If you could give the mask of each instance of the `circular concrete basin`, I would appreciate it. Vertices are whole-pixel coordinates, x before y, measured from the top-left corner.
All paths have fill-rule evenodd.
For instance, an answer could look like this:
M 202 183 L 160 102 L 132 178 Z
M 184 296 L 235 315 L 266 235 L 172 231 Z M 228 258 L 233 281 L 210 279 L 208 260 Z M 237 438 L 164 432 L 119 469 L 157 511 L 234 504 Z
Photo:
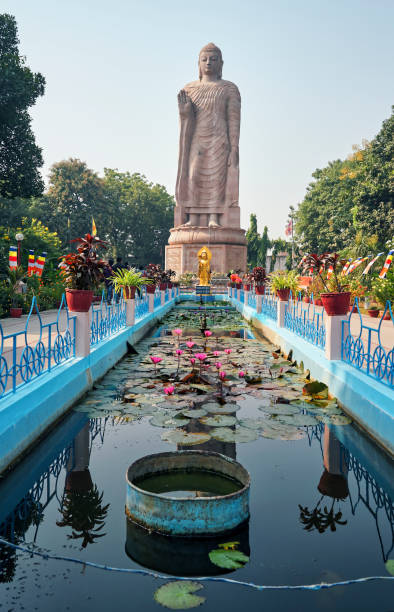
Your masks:
M 243 466 L 236 461 L 218 453 L 193 450 L 166 452 L 146 456 L 134 462 L 129 468 L 126 475 L 127 487 L 126 514 L 133 521 L 149 530 L 175 536 L 187 536 L 206 535 L 230 532 L 249 518 L 249 500 L 250 476 Z M 161 491 L 157 483 L 171 483 L 179 474 L 181 479 L 180 491 Z M 215 478 L 219 484 L 219 489 L 232 491 L 225 494 L 216 494 L 211 490 L 215 488 Z M 203 481 L 207 490 L 193 491 L 195 484 L 199 486 Z M 190 487 L 187 482 L 190 475 Z M 157 492 L 153 492 L 156 486 Z

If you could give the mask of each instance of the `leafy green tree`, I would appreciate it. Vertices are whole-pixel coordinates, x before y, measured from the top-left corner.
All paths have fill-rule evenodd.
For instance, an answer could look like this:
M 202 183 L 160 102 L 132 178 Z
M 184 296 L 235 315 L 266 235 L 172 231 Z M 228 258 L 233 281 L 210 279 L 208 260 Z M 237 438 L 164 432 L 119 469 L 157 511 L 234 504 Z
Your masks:
M 120 172 L 116 170 L 105 168 L 104 189 L 107 213 L 106 238 L 115 248 L 114 254 L 120 255 L 130 263 L 134 265 L 145 265 L 149 262 L 163 264 L 165 248 L 173 222 L 174 199 L 162 185 L 150 183 L 143 175 L 138 173 Z
M 43 163 L 41 149 L 36 145 L 35 140 L 31 127 L 31 119 L 28 113 L 28 108 L 33 106 L 38 97 L 44 94 L 45 78 L 39 73 L 33 73 L 25 64 L 25 60 L 19 53 L 18 48 L 17 25 L 14 17 L 7 14 L 0 14 L 0 195 L 7 198 L 26 197 L 40 194 L 43 190 L 44 185 L 38 169 Z
M 271 243 L 268 236 L 268 227 L 264 225 L 263 235 L 262 233 L 260 244 L 258 255 L 257 265 L 260 266 L 265 267 L 266 263 L 266 260 L 267 252 L 271 245 Z
M 247 247 L 247 257 L 248 265 L 252 268 L 256 266 L 259 258 L 259 254 L 261 243 L 261 239 L 257 229 L 257 220 L 256 215 L 252 213 L 250 216 L 250 225 L 246 233 Z

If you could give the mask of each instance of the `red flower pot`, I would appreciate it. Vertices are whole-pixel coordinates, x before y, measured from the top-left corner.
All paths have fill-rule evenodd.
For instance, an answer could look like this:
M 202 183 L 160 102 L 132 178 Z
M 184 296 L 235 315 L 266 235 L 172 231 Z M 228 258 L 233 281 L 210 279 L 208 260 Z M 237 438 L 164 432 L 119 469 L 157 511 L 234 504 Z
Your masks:
M 284 288 L 286 289 L 282 289 L 276 290 L 276 294 L 279 298 L 280 301 L 288 301 L 289 299 L 290 292 L 290 288 Z
M 172 282 L 168 282 L 167 285 L 168 288 L 171 289 L 173 288 L 173 284 Z
M 125 286 L 124 288 L 123 286 L 123 291 L 124 299 L 133 299 L 135 298 L 136 288 L 135 286 Z
M 68 309 L 73 312 L 88 312 L 90 308 L 92 302 L 93 296 L 93 291 L 89 290 L 66 289 L 66 298 Z
M 265 285 L 255 285 L 255 291 L 257 295 L 264 295 L 265 293 Z
M 146 290 L 148 294 L 153 294 L 155 293 L 156 285 L 154 284 L 148 284 L 150 285 L 146 285 Z
M 323 302 L 322 302 L 321 298 L 319 298 L 315 300 L 315 305 L 318 306 L 323 306 Z
M 235 288 L 235 286 L 236 286 L 234 282 L 231 282 L 229 283 L 231 288 Z
M 163 282 L 159 284 L 159 287 L 160 291 L 165 291 L 167 289 L 168 283 Z
M 372 309 L 368 309 L 368 315 L 373 318 L 378 318 L 379 314 L 379 310 Z
M 325 293 L 321 294 L 321 298 L 326 312 L 328 316 L 343 315 L 347 314 L 349 310 L 350 302 L 351 292 L 345 292 L 343 293 Z
M 96 296 L 94 295 L 92 299 L 92 303 L 96 304 L 101 302 L 101 296 Z
M 242 283 L 235 283 L 236 290 L 237 289 L 241 289 L 242 287 Z
M 20 318 L 22 314 L 22 308 L 18 307 L 11 307 L 10 310 L 10 317 L 15 318 Z
M 243 288 L 244 288 L 245 291 L 250 291 L 250 289 L 251 285 L 249 284 L 244 284 Z
M 387 310 L 383 318 L 383 320 L 391 320 L 390 312 L 391 311 Z M 381 318 L 383 316 L 384 312 L 384 310 L 381 310 L 379 314 L 380 314 Z
M 310 301 L 309 297 L 305 296 L 303 299 L 303 302 L 308 304 Z

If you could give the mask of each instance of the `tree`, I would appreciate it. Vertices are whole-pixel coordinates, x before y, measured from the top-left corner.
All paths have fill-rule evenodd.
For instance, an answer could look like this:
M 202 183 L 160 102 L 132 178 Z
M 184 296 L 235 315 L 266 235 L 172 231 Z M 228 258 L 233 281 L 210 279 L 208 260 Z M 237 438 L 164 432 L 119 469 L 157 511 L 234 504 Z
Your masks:
M 106 238 L 114 247 L 117 255 L 120 255 L 134 265 L 144 265 L 149 262 L 162 264 L 164 260 L 164 250 L 168 240 L 170 229 L 173 223 L 174 198 L 170 195 L 162 185 L 152 183 L 147 181 L 146 177 L 138 173 L 121 172 L 105 168 L 104 186 L 105 198 L 108 215 Z
M 252 213 L 250 216 L 250 225 L 246 233 L 247 247 L 247 257 L 248 265 L 252 268 L 256 266 L 258 261 L 260 248 L 261 244 L 261 240 L 257 228 L 257 220 L 256 215 Z
M 264 228 L 260 243 L 257 265 L 260 266 L 265 267 L 266 263 L 267 252 L 271 245 L 271 243 L 268 236 L 268 227 L 264 225 Z
M 7 198 L 28 197 L 42 193 L 44 185 L 38 169 L 43 165 L 41 150 L 35 143 L 35 139 L 31 127 L 31 120 L 27 109 L 33 105 L 38 97 L 44 95 L 45 79 L 40 73 L 33 73 L 25 64 L 24 58 L 19 54 L 18 47 L 17 27 L 15 18 L 7 14 L 0 14 L 0 195 Z
M 92 223 L 92 217 L 94 217 L 98 231 L 101 237 L 106 230 L 109 219 L 109 212 L 105 201 L 103 180 L 92 170 L 88 168 L 86 163 L 74 157 L 54 164 L 51 168 L 49 176 L 49 187 L 44 199 L 47 211 L 43 210 L 43 202 L 37 202 L 36 206 L 41 211 L 40 218 L 52 228 L 57 230 L 63 244 L 67 244 L 75 237 L 82 236 L 91 231 Z

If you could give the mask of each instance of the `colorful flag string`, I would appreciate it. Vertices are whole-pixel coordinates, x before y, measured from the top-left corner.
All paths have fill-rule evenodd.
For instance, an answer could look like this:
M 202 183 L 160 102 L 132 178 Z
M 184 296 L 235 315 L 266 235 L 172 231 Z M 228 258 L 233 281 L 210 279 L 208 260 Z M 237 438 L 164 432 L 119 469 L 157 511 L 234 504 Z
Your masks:
M 9 267 L 11 268 L 15 268 L 18 266 L 17 255 L 17 247 L 13 246 L 10 246 L 9 249 Z
M 352 258 L 350 258 L 346 263 L 343 269 L 341 274 L 342 276 L 346 275 L 348 269 L 352 261 Z
M 379 279 L 384 279 L 386 276 L 389 268 L 393 259 L 394 252 L 394 248 L 390 250 L 386 258 L 385 262 L 379 275 Z
M 373 258 L 371 262 L 368 263 L 368 264 L 363 271 L 363 275 L 367 274 L 378 258 L 384 254 L 384 252 L 381 252 Z
M 47 252 L 43 252 L 37 259 L 35 265 L 35 274 L 40 277 L 42 276 L 43 271 L 46 259 Z
M 29 250 L 28 261 L 28 275 L 29 277 L 33 275 L 35 272 L 35 263 L 34 250 Z

